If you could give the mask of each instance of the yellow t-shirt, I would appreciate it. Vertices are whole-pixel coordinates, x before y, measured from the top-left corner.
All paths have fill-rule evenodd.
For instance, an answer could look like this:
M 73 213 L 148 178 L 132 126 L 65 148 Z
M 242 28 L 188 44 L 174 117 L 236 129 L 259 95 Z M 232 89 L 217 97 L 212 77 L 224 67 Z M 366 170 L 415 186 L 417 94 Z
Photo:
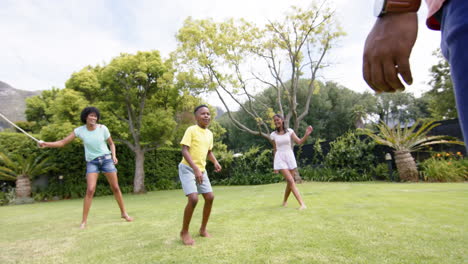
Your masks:
M 192 159 L 197 167 L 203 172 L 205 171 L 206 161 L 208 151 L 212 150 L 213 146 L 213 135 L 211 131 L 207 129 L 200 128 L 197 124 L 192 126 L 188 127 L 180 143 L 181 145 L 185 145 L 189 147 L 189 152 Z M 182 163 L 188 166 L 190 166 L 188 162 L 183 157 Z

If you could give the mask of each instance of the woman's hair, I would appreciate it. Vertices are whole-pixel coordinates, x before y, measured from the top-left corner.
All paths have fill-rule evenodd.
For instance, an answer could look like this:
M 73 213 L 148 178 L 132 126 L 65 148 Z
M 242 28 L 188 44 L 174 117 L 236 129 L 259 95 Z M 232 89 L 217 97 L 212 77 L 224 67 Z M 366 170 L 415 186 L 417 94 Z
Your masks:
M 279 114 L 275 114 L 273 117 L 273 118 L 276 117 L 280 118 L 283 122 L 282 124 L 282 128 L 285 133 L 287 132 L 287 131 L 284 125 L 284 120 L 283 116 Z M 281 129 L 277 128 L 275 129 L 278 134 L 280 131 L 280 130 Z
M 80 118 L 81 118 L 82 123 L 86 124 L 86 120 L 89 114 L 94 113 L 95 113 L 97 117 L 97 121 L 101 120 L 100 119 L 100 114 L 99 110 L 95 107 L 87 107 L 82 110 Z
M 196 114 L 199 109 L 205 107 L 209 109 L 207 105 L 203 104 L 198 106 L 194 109 L 194 114 Z

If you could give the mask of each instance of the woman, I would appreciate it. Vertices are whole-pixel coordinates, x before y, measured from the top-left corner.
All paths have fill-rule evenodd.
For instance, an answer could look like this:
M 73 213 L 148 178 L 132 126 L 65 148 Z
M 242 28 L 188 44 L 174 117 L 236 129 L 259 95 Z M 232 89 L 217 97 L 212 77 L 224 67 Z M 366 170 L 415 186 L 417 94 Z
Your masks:
M 300 140 L 292 129 L 286 129 L 284 126 L 284 120 L 282 116 L 277 113 L 273 118 L 276 129 L 270 136 L 274 147 L 274 168 L 275 172 L 280 171 L 283 175 L 287 183 L 284 196 L 283 206 L 287 206 L 287 201 L 290 194 L 292 192 L 300 205 L 299 209 L 302 210 L 307 208 L 299 193 L 293 178 L 297 165 L 292 148 L 291 139 L 299 145 L 304 143 L 313 130 L 312 126 L 308 126 L 303 138 Z
M 40 147 L 46 147 L 57 148 L 62 147 L 69 143 L 78 137 L 82 140 L 84 144 L 86 164 L 86 170 L 87 190 L 84 200 L 82 221 L 80 227 L 82 229 L 86 227 L 88 214 L 95 191 L 99 172 L 103 172 L 107 179 L 110 185 L 120 209 L 122 218 L 129 222 L 134 221 L 127 213 L 125 209 L 121 191 L 118 184 L 117 170 L 115 166 L 118 162 L 116 155 L 116 149 L 107 127 L 98 123 L 100 117 L 100 113 L 98 109 L 94 107 L 86 107 L 81 113 L 81 120 L 85 125 L 77 128 L 66 137 L 61 140 L 53 142 L 40 142 Z M 110 148 L 109 151 L 108 144 Z

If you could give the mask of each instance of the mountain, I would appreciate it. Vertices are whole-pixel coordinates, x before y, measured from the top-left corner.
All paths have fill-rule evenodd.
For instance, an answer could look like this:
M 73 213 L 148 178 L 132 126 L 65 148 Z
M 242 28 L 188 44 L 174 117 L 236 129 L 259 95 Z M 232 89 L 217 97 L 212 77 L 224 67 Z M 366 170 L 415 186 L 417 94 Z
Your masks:
M 1 113 L 13 122 L 26 120 L 25 115 L 25 107 L 26 109 L 25 99 L 29 97 L 39 95 L 43 91 L 28 91 L 16 89 L 4 82 L 0 81 L 0 113 Z M 0 131 L 7 127 L 11 127 L 7 122 L 0 117 Z

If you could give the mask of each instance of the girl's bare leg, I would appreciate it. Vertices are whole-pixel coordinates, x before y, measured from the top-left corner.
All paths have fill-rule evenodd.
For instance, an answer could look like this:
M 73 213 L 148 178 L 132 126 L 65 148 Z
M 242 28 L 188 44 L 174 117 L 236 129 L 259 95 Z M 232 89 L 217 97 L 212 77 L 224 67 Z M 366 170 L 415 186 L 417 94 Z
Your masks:
M 104 173 L 108 181 L 112 191 L 120 209 L 121 213 L 121 217 L 125 219 L 125 220 L 129 222 L 133 221 L 133 218 L 128 215 L 125 209 L 125 208 L 121 191 L 118 182 L 117 172 L 111 172 L 109 173 Z
M 87 183 L 87 187 L 86 194 L 84 199 L 83 210 L 82 221 L 80 227 L 80 228 L 84 229 L 86 227 L 88 214 L 90 209 L 93 197 L 95 192 L 97 179 L 98 177 L 98 173 L 88 173 L 86 176 Z
M 291 171 L 289 170 L 284 169 L 280 171 L 283 175 L 287 183 L 287 188 L 289 187 L 290 190 L 293 194 L 299 203 L 300 205 L 299 209 L 301 210 L 307 208 L 304 202 L 303 201 L 301 196 L 296 186 L 294 179 L 292 175 L 294 172 L 294 170 Z M 286 188 L 285 194 L 285 198 L 287 198 L 286 196 L 286 192 L 287 190 Z M 288 196 L 290 195 L 288 194 L 287 194 Z

